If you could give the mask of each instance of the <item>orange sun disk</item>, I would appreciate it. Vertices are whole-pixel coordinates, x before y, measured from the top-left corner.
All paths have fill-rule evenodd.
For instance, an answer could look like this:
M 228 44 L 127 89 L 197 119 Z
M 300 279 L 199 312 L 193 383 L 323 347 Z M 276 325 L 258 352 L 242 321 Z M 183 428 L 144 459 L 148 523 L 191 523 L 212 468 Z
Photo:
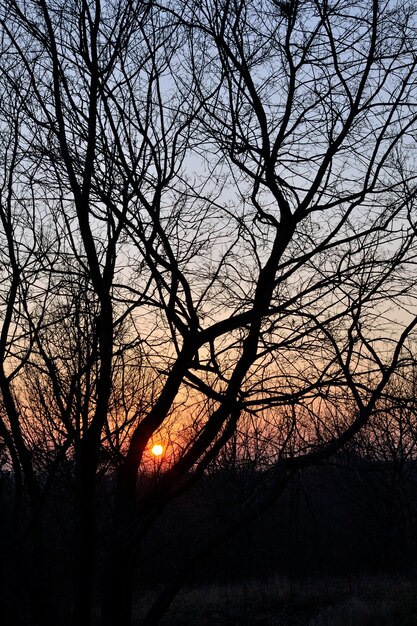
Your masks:
M 155 444 L 152 448 L 151 451 L 154 456 L 161 456 L 164 450 L 163 446 L 159 444 Z

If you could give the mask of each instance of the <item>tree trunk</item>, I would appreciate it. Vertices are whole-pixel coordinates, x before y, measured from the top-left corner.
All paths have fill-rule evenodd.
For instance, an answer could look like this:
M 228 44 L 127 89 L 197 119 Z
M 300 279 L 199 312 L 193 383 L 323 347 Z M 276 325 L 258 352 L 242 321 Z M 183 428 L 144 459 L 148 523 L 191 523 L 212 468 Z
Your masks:
M 43 535 L 43 525 L 36 512 L 35 517 L 30 529 L 30 538 L 32 546 L 32 568 L 31 601 L 31 611 L 33 624 L 42 624 L 42 626 L 49 626 L 53 624 L 53 620 L 51 616 L 50 606 L 47 601 L 47 593 L 45 583 L 46 575 L 44 542 Z
M 95 495 L 95 462 L 93 453 L 88 459 L 88 454 L 84 453 L 80 461 L 79 508 L 78 549 L 77 560 L 75 570 L 76 574 L 75 589 L 76 597 L 73 620 L 74 626 L 91 626 L 92 622 L 95 550 L 96 544 L 95 519 L 95 509 L 94 505 Z
M 132 622 L 132 602 L 133 598 L 132 589 L 132 557 L 126 551 L 118 550 L 116 546 L 112 546 L 105 570 L 103 585 L 102 584 L 103 594 L 101 608 L 101 626 L 131 626 Z

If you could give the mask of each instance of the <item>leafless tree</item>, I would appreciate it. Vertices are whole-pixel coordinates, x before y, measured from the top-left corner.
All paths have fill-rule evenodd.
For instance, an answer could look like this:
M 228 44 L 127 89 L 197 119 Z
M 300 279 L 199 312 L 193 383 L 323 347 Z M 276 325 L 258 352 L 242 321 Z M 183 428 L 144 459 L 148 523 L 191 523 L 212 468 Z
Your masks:
M 407 367 L 397 371 L 387 386 L 366 426 L 358 433 L 344 453 L 347 464 L 353 468 L 363 492 L 363 498 L 357 503 L 374 523 L 376 528 L 385 533 L 385 542 L 387 557 L 393 560 L 408 560 L 415 547 L 415 533 L 416 513 L 415 509 L 416 429 L 416 405 L 415 400 L 416 378 L 415 362 Z
M 273 501 L 289 474 L 336 452 L 366 424 L 395 369 L 410 356 L 403 348 L 416 327 L 413 267 L 415 252 L 415 174 L 413 153 L 416 124 L 416 22 L 411 2 L 206 0 L 196 3 L 5 0 L 2 5 L 1 74 L 4 170 L 1 211 L 4 266 L 0 383 L 5 417 L 0 425 L 16 476 L 36 485 L 29 432 L 52 432 L 42 438 L 75 458 L 79 517 L 75 624 L 90 625 L 95 574 L 95 491 L 103 448 L 116 459 L 117 485 L 112 538 L 103 585 L 103 624 L 131 624 L 132 578 L 141 541 L 169 501 L 192 486 L 237 436 L 254 450 L 263 436 L 262 486 L 249 499 L 239 523 L 249 520 Z M 147 470 L 148 447 L 156 437 L 172 442 L 152 488 L 138 494 L 138 476 Z M 180 575 L 150 610 L 147 623 L 157 622 L 181 582 Z M 21 391 L 26 376 L 30 409 Z

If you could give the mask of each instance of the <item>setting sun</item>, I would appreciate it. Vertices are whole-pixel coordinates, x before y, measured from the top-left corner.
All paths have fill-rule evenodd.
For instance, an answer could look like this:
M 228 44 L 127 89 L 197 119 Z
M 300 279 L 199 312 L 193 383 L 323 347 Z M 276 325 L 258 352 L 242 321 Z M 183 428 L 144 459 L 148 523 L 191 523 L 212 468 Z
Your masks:
M 162 455 L 164 450 L 163 446 L 159 444 L 155 444 L 152 448 L 151 450 L 153 455 L 156 456 L 160 456 Z

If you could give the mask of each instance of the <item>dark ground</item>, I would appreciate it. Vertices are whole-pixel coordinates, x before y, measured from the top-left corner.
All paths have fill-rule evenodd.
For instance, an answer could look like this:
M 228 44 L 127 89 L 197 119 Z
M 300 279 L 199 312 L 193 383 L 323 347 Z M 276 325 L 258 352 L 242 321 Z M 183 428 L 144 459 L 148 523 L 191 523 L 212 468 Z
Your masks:
M 161 626 L 348 626 L 417 626 L 417 581 L 376 577 L 360 577 L 355 579 L 328 578 L 316 581 L 308 580 L 292 583 L 285 579 L 273 578 L 263 581 L 254 581 L 226 586 L 214 585 L 186 589 L 176 599 L 165 619 L 161 622 Z M 140 619 L 140 606 L 137 615 Z

